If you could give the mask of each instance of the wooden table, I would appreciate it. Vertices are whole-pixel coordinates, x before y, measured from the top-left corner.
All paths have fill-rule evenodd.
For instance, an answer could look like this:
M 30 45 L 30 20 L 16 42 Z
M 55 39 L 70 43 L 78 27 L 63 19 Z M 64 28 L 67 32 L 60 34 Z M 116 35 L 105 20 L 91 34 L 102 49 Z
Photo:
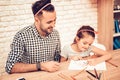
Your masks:
M 0 80 L 17 80 L 17 78 L 23 77 L 27 80 L 67 80 L 65 79 L 64 79 L 57 75 L 61 73 L 64 74 L 64 75 L 69 77 L 74 75 L 80 72 L 81 72 L 81 73 L 74 77 L 76 80 L 95 80 L 94 78 L 87 73 L 86 72 L 85 70 L 83 71 L 82 72 L 79 70 L 68 70 L 69 62 L 62 62 L 61 65 L 61 69 L 59 71 L 51 73 L 49 72 L 40 71 L 39 73 L 39 71 L 37 72 L 21 73 L 13 74 L 7 74 L 0 76 Z M 104 73 L 101 75 L 101 79 L 99 80 L 120 80 L 120 51 L 109 51 L 113 54 L 113 58 L 109 61 L 117 65 L 119 67 L 116 67 L 112 65 L 107 62 L 106 61 L 107 69 L 107 70 L 102 72 Z M 88 76 L 92 78 L 93 79 L 88 78 Z M 94 73 L 93 71 L 90 72 Z M 102 71 L 97 71 L 100 72 Z

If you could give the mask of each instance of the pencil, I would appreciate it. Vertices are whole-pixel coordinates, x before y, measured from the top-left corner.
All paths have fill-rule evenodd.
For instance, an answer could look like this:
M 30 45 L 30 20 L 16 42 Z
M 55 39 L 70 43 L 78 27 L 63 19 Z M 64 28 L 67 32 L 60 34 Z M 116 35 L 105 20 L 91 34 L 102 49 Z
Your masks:
M 87 74 L 88 73 L 95 78 L 96 78 L 96 76 L 90 72 L 86 70 Z
M 107 62 L 115 67 L 119 67 L 117 65 L 112 63 L 113 62 L 107 61 L 105 62 Z
M 94 67 L 94 71 L 96 75 L 97 80 L 98 79 L 98 75 L 96 69 Z
M 90 76 L 86 76 L 91 80 L 93 80 Z
M 74 80 L 75 80 L 77 79 L 72 76 L 70 77 Z
M 101 78 L 102 73 L 100 73 L 99 76 L 98 80 L 102 79 Z

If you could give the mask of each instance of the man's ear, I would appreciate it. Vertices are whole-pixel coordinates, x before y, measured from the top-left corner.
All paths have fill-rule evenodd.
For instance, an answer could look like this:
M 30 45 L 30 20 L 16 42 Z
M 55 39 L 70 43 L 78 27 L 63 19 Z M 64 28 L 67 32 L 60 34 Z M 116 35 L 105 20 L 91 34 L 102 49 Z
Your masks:
M 40 21 L 39 20 L 37 16 L 34 17 L 35 21 L 36 22 Z

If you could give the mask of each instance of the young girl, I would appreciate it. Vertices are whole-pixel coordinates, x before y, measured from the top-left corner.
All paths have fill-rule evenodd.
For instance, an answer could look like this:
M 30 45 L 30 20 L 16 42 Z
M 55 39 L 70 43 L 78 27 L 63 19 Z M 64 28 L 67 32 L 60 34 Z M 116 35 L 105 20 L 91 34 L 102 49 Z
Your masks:
M 73 43 L 69 45 L 65 45 L 62 50 L 61 53 L 61 61 L 65 61 L 69 59 L 76 60 L 84 59 L 84 57 L 86 57 L 90 56 L 90 52 L 91 52 L 95 53 L 93 54 L 100 57 L 95 58 L 87 59 L 89 64 L 91 65 L 95 65 L 99 63 L 109 59 L 111 58 L 111 54 L 110 54 L 106 51 L 98 48 L 92 45 L 93 41 L 94 43 L 95 36 L 95 32 L 93 28 L 89 26 L 82 26 L 77 32 L 76 36 Z

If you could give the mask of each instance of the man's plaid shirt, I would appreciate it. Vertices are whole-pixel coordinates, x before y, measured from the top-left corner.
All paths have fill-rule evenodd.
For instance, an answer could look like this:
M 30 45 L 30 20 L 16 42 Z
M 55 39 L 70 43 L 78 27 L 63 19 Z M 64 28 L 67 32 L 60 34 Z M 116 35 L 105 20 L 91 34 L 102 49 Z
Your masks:
M 10 73 L 11 70 L 13 66 L 16 62 L 20 62 L 24 63 L 33 64 L 38 62 L 42 62 L 54 60 L 54 54 L 56 53 L 60 53 L 61 47 L 60 40 L 58 32 L 54 29 L 52 33 L 47 36 L 43 38 L 40 35 L 37 31 L 34 25 L 32 25 L 27 27 L 26 27 L 18 32 L 15 36 L 11 45 L 11 50 L 8 56 L 8 58 L 6 64 L 6 72 Z

